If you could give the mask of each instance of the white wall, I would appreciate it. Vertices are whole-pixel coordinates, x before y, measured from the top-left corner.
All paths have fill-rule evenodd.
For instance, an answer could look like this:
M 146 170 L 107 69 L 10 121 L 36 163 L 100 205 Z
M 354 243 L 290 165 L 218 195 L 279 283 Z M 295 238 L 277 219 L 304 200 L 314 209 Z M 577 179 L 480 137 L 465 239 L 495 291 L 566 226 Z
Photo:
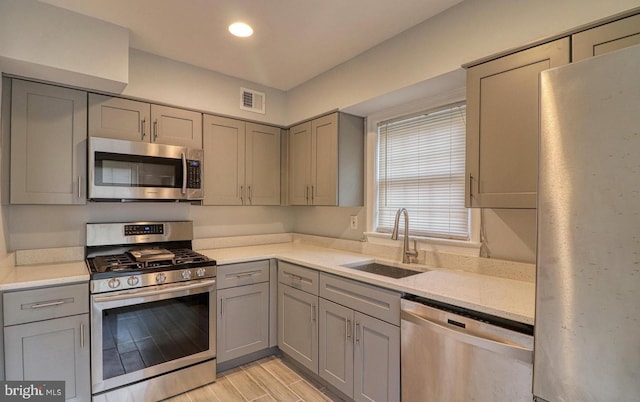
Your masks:
M 442 92 L 459 89 L 463 79 L 460 68 L 463 63 L 530 42 L 640 5 L 638 0 L 597 1 L 563 0 L 516 1 L 512 0 L 468 0 L 296 88 L 287 93 L 259 86 L 216 73 L 135 50 L 121 52 L 121 45 L 111 48 L 114 43 L 123 43 L 122 28 L 110 26 L 94 29 L 95 20 L 29 0 L 0 0 L 0 70 L 28 77 L 32 72 L 48 75 L 34 77 L 108 92 L 113 91 L 95 83 L 78 84 L 83 76 L 115 81 L 124 79 L 120 67 L 126 59 L 128 84 L 123 93 L 128 96 L 275 124 L 289 124 L 337 108 L 369 113 L 423 96 L 437 96 Z M 0 237 L 0 252 L 8 250 L 82 245 L 84 241 L 84 224 L 88 222 L 151 219 L 195 219 L 197 238 L 294 231 L 320 235 L 359 239 L 368 222 L 365 208 L 309 207 L 202 207 L 185 204 L 89 204 L 85 206 L 31 206 L 3 205 L 1 214 L 4 230 Z M 535 211 L 487 211 L 486 216 L 489 247 L 494 257 L 524 260 L 533 259 L 535 247 Z M 239 110 L 239 88 L 242 84 L 267 93 L 267 112 L 265 116 Z M 355 231 L 348 228 L 351 214 L 359 217 L 360 228 Z M 113 55 L 113 66 L 103 61 L 103 52 Z M 45 66 L 44 70 L 37 70 L 37 63 Z M 6 61 L 26 61 L 16 65 Z
M 120 92 L 128 82 L 128 59 L 129 37 L 128 29 L 32 0 L 0 0 L 0 71 L 32 78 L 81 87 L 91 87 L 107 91 Z
M 280 125 L 284 122 L 285 98 L 285 92 L 242 80 L 137 50 L 131 49 L 129 57 L 129 84 L 122 93 L 125 96 L 140 98 L 156 102 L 163 103 L 250 120 Z M 266 113 L 263 114 L 240 110 L 240 87 L 258 90 L 266 94 Z
M 640 6 L 640 0 L 603 1 L 599 0 L 539 0 L 535 1 L 493 0 L 467 0 L 424 22 L 392 38 L 337 67 L 287 92 L 287 123 L 299 121 L 335 108 L 343 109 L 409 86 L 447 74 L 459 68 L 462 64 L 506 50 L 586 24 L 596 20 Z

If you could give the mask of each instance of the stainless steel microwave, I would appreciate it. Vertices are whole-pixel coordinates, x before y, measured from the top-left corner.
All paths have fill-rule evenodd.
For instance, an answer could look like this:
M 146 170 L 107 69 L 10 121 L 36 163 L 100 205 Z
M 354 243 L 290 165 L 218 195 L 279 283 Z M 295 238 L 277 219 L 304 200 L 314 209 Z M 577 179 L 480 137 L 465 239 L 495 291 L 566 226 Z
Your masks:
M 96 137 L 89 137 L 89 153 L 88 192 L 89 198 L 96 201 L 117 200 L 174 200 L 178 201 L 199 200 L 203 198 L 203 150 L 170 145 L 120 140 Z

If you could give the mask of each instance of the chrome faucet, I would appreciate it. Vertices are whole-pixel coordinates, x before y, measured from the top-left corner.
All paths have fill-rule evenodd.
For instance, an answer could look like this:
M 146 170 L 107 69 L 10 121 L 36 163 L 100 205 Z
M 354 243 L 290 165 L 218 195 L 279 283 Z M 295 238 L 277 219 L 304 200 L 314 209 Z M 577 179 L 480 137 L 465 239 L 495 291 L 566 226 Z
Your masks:
M 394 226 L 391 237 L 392 240 L 398 240 L 399 222 L 401 212 L 404 216 L 404 237 L 402 255 L 402 262 L 408 264 L 411 262 L 410 257 L 417 257 L 418 253 L 415 240 L 414 241 L 414 249 L 412 250 L 409 249 L 409 220 L 408 211 L 404 208 L 400 208 L 396 213 Z

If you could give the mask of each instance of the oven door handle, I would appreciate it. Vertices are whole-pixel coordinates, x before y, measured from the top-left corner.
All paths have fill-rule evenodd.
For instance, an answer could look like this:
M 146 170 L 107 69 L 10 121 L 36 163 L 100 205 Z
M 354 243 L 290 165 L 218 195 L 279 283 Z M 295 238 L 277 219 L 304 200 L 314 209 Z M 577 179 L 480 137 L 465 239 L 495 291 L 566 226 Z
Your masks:
M 161 288 L 163 289 L 151 290 L 137 291 L 122 293 L 116 295 L 98 296 L 94 298 L 94 302 L 98 303 L 102 303 L 121 300 L 130 299 L 134 297 L 145 297 L 187 290 L 210 287 L 216 283 L 216 279 L 210 279 L 194 282 L 189 282 L 188 284 L 168 285 Z

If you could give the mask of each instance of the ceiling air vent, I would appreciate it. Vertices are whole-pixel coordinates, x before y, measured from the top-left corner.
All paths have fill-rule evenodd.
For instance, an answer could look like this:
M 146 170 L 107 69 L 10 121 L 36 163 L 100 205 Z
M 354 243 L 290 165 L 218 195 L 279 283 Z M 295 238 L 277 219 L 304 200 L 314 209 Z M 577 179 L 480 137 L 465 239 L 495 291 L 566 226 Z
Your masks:
M 260 92 L 250 89 L 245 88 L 241 88 L 240 95 L 240 109 L 249 111 L 257 113 L 265 114 L 265 99 L 266 101 L 265 93 Z

